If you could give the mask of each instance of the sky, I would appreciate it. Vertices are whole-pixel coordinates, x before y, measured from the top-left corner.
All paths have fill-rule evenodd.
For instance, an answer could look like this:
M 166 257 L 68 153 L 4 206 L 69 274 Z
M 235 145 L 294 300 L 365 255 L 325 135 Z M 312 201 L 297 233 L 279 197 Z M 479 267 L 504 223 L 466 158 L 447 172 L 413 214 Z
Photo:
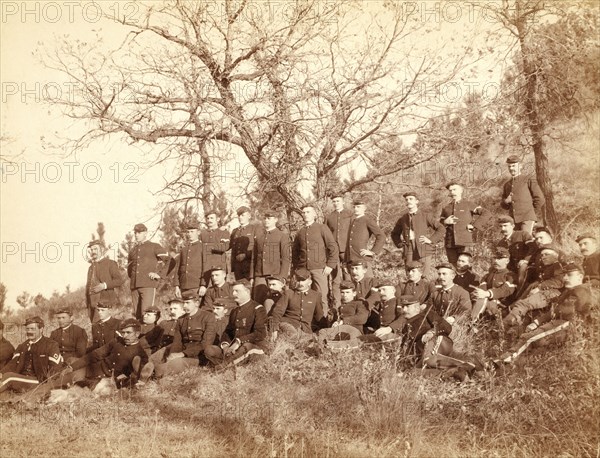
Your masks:
M 100 25 L 108 46 L 121 42 L 124 36 L 121 27 L 97 21 L 96 11 L 91 2 L 63 1 L 21 2 L 1 0 L 1 48 L 0 53 L 2 158 L 0 165 L 0 240 L 2 248 L 0 279 L 8 288 L 7 307 L 16 304 L 16 298 L 22 291 L 49 296 L 55 290 L 62 292 L 68 284 L 73 290 L 85 283 L 87 264 L 84 245 L 90 240 L 98 222 L 105 223 L 107 243 L 119 243 L 137 222 L 145 222 L 157 242 L 160 235 L 155 233 L 159 222 L 157 209 L 166 197 L 156 194 L 172 172 L 165 166 L 147 170 L 142 166 L 148 159 L 147 152 L 118 138 L 94 143 L 74 157 L 65 155 L 64 149 L 54 147 L 60 138 L 78 128 L 56 110 L 51 109 L 47 102 L 58 94 L 69 90 L 68 82 L 59 75 L 45 69 L 36 57 L 36 52 L 41 46 L 51 50 L 56 36 L 65 35 L 91 41 Z M 455 35 L 457 18 L 466 25 L 474 25 L 476 17 L 466 3 L 456 2 L 453 10 L 445 6 L 437 11 L 426 2 L 415 3 L 419 20 L 430 21 L 434 33 L 428 36 L 439 45 Z M 103 2 L 105 11 L 131 15 L 139 14 L 136 4 L 130 1 Z M 364 2 L 364 10 L 378 5 L 373 2 Z M 234 154 L 232 161 L 245 162 L 244 158 Z M 232 207 L 244 203 L 233 201 Z

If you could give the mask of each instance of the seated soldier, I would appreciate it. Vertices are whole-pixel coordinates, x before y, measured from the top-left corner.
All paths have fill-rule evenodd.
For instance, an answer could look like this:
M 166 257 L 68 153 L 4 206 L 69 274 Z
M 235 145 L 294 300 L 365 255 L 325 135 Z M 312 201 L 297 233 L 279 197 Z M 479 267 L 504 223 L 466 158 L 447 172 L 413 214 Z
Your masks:
M 229 302 L 222 299 L 216 299 L 213 303 L 213 313 L 215 317 L 215 329 L 216 333 L 215 336 L 214 345 L 220 345 L 222 337 L 229 322 L 230 308 Z
M 157 325 L 163 329 L 161 340 L 159 346 L 160 349 L 167 347 L 173 343 L 178 318 L 182 317 L 185 313 L 183 307 L 184 299 L 180 298 L 173 298 L 168 303 L 168 307 L 169 319 L 160 321 Z
M 112 305 L 109 303 L 98 302 L 96 306 L 96 312 L 99 320 L 92 324 L 91 334 L 92 332 L 92 344 L 88 351 L 89 352 L 99 348 L 114 340 L 117 335 L 116 333 L 120 325 L 120 320 L 115 319 L 112 315 Z
M 315 330 L 324 326 L 325 322 L 321 300 L 321 293 L 311 288 L 312 281 L 310 273 L 306 268 L 299 268 L 294 274 L 296 282 L 295 289 L 288 289 L 276 303 L 271 314 L 271 331 L 273 334 L 273 339 L 276 339 L 278 330 L 281 330 L 287 334 L 296 335 L 300 332 L 311 334 Z
M 429 280 L 423 277 L 423 264 L 419 261 L 410 261 L 405 264 L 405 267 L 408 280 L 404 285 L 401 295 L 406 295 L 415 296 L 420 303 L 426 303 L 429 298 L 433 287 Z
M 584 274 L 583 268 L 579 265 L 571 263 L 564 267 L 564 287 L 560 295 L 550 301 L 550 306 L 531 323 L 527 326 L 526 331 L 519 339 L 515 346 L 493 363 L 497 365 L 514 362 L 516 358 L 531 346 L 536 347 L 563 343 L 566 338 L 565 330 L 577 315 L 587 321 L 592 305 L 592 300 L 589 288 L 583 284 Z
M 454 278 L 456 274 L 453 265 L 449 263 L 443 263 L 436 266 L 438 273 L 439 283 L 432 292 L 429 301 L 432 306 L 435 313 L 446 318 L 452 324 L 459 315 L 464 315 L 468 314 L 470 316 L 472 307 L 469 295 L 466 290 L 459 286 L 454 284 Z
M 559 261 L 559 251 L 554 245 L 545 245 L 540 253 L 539 278 L 528 286 L 521 299 L 517 300 L 511 307 L 510 313 L 504 319 L 504 326 L 510 326 L 519 325 L 523 322 L 523 318 L 531 311 L 544 308 L 549 304 L 549 300 L 558 296 L 563 285 L 562 280 L 563 276 L 562 267 Z
M 515 224 L 513 219 L 509 216 L 502 216 L 498 218 L 498 222 L 502 239 L 496 243 L 496 247 L 506 248 L 509 252 L 510 258 L 508 269 L 517 275 L 516 279 L 520 279 L 523 283 L 527 266 L 527 259 L 535 245 L 532 236 L 528 232 L 524 231 L 515 230 Z
M 516 290 L 515 274 L 507 269 L 510 259 L 509 251 L 507 248 L 497 247 L 495 252 L 492 266 L 488 272 L 483 278 L 479 286 L 474 289 L 471 295 L 475 302 L 472 312 L 472 321 L 474 322 L 487 311 L 489 313 L 494 315 L 505 309 L 508 305 L 510 298 Z
M 459 254 L 456 264 L 456 275 L 453 282 L 464 289 L 470 294 L 473 292 L 474 288 L 479 285 L 479 279 L 472 271 L 472 262 L 473 258 L 471 252 L 463 252 Z
M 349 340 L 362 334 L 363 327 L 367 320 L 369 313 L 365 301 L 360 300 L 356 300 L 356 290 L 353 282 L 349 281 L 342 281 L 340 285 L 341 303 L 340 307 L 333 312 L 335 321 L 331 325 L 331 327 L 323 329 L 319 331 L 319 340 L 325 341 L 332 340 Z
M 355 260 L 350 265 L 350 276 L 356 288 L 356 298 L 359 300 L 365 300 L 367 303 L 368 309 L 371 310 L 373 306 L 379 299 L 378 291 L 376 287 L 376 281 L 371 277 L 367 275 L 368 267 L 365 261 Z
M 381 280 L 378 285 L 378 289 L 380 298 L 371 311 L 367 324 L 365 327 L 368 334 L 359 338 L 361 340 L 365 342 L 379 342 L 393 339 L 398 336 L 398 332 L 404 327 L 405 320 L 402 313 L 402 304 L 397 300 L 396 293 L 396 287 L 393 281 L 389 280 Z M 415 296 L 400 296 L 406 298 Z
M 155 375 L 159 378 L 165 375 L 179 373 L 190 367 L 197 367 L 200 363 L 200 357 L 207 347 L 213 343 L 215 338 L 215 318 L 212 312 L 200 308 L 200 298 L 193 292 L 183 296 L 184 301 L 183 308 L 186 314 L 178 319 L 173 342 L 165 354 L 167 363 L 153 365 L 156 358 L 153 358 L 143 370 L 142 379 L 145 383 L 152 372 L 151 368 L 154 365 Z
M 5 339 L 3 335 L 4 331 L 4 324 L 0 319 L 0 373 L 4 366 L 13 358 L 14 352 L 14 347 L 9 341 Z
M 600 288 L 600 251 L 598 248 L 598 242 L 596 237 L 591 234 L 583 234 L 576 239 L 580 249 L 580 251 L 584 258 L 583 261 L 582 266 L 584 270 L 584 283 L 588 283 L 595 288 Z
M 51 339 L 43 336 L 44 321 L 38 316 L 26 320 L 25 327 L 26 340 L 18 346 L 11 360 L 5 365 L 0 374 L 0 393 L 9 390 L 22 392 L 32 390 L 51 377 L 59 373 L 63 366 L 63 362 L 58 343 Z
M 72 312 L 68 309 L 61 309 L 55 313 L 55 317 L 58 323 L 59 328 L 51 332 L 50 338 L 57 342 L 64 361 L 68 364 L 80 357 L 84 356 L 87 350 L 88 338 L 86 331 L 73 323 Z
M 526 267 L 523 282 L 519 281 L 517 291 L 515 294 L 516 299 L 527 296 L 530 284 L 538 280 L 544 265 L 541 259 L 541 251 L 547 246 L 552 246 L 553 242 L 553 238 L 549 229 L 545 227 L 536 227 L 533 232 L 534 234 L 534 243 L 530 244 L 530 249 L 529 253 L 522 262 L 521 268 L 525 265 Z
M 264 306 L 255 302 L 251 298 L 251 283 L 245 279 L 241 279 L 233 284 L 233 296 L 237 306 L 231 312 L 227 326 L 221 338 L 220 346 L 210 345 L 205 349 L 205 358 L 218 369 L 223 368 L 230 364 L 238 364 L 244 361 L 252 355 L 264 355 L 267 346 L 266 313 Z
M 150 307 L 143 311 L 140 340 L 142 346 L 149 356 L 157 351 L 160 347 L 164 330 L 162 327 L 157 324 L 160 317 L 160 310 L 156 307 Z
M 211 276 L 211 285 L 207 290 L 204 296 L 203 301 L 202 308 L 207 311 L 212 312 L 212 306 L 215 299 L 219 298 L 224 299 L 228 299 L 232 307 L 235 303 L 232 294 L 232 285 L 226 281 L 227 274 L 224 266 L 216 266 L 211 269 L 210 278 Z
M 263 304 L 265 308 L 267 315 L 271 314 L 274 304 L 280 299 L 284 293 L 285 285 L 285 281 L 282 277 L 276 276 L 268 276 L 266 280 L 267 281 L 268 289 L 265 300 Z
M 76 383 L 82 383 L 93 389 L 99 383 L 101 379 L 106 377 L 113 378 L 118 388 L 127 387 L 132 387 L 138 380 L 141 365 L 147 361 L 147 355 L 139 343 L 140 329 L 140 323 L 131 317 L 120 323 L 119 338 L 114 340 L 76 360 L 61 372 L 59 376 L 48 380 L 42 384 L 32 393 L 35 399 L 41 399 L 53 389 L 69 386 Z

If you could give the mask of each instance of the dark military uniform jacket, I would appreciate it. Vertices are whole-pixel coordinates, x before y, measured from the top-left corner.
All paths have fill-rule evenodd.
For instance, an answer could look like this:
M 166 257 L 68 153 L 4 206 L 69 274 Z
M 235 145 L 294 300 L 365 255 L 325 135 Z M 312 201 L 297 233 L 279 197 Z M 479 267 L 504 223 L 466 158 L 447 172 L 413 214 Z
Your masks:
M 514 220 L 518 224 L 524 221 L 538 221 L 541 209 L 545 202 L 543 194 L 535 178 L 522 175 L 512 178 L 504 184 L 501 207 L 510 211 L 510 215 Z M 512 192 L 512 202 L 507 205 L 504 201 Z
M 88 336 L 84 329 L 76 325 L 72 324 L 65 329 L 59 327 L 59 328 L 51 332 L 50 338 L 57 342 L 61 353 L 65 361 L 69 358 L 78 358 L 84 356 L 86 352 L 88 341 Z
M 491 213 L 487 210 L 467 200 L 462 199 L 459 203 L 453 201 L 443 208 L 441 214 L 440 221 L 443 225 L 445 219 L 452 215 L 456 216 L 458 220 L 456 224 L 446 225 L 445 247 L 452 248 L 458 246 L 472 246 L 474 243 L 472 234 L 467 227 L 470 223 L 475 229 L 482 230 L 491 218 Z
M 371 310 L 376 302 L 380 300 L 380 295 L 377 289 L 375 288 L 376 284 L 375 280 L 371 277 L 364 276 L 360 281 L 353 281 L 356 291 L 356 299 L 358 299 L 366 301 L 369 310 Z
M 322 269 L 326 266 L 334 269 L 339 262 L 339 254 L 337 244 L 329 228 L 323 224 L 317 223 L 313 223 L 309 227 L 305 226 L 300 229 L 296 234 L 292 248 L 292 261 L 294 269 L 303 267 L 309 270 Z
M 17 346 L 12 359 L 6 365 L 3 369 L 3 373 L 12 372 L 22 374 L 25 369 L 29 357 L 31 357 L 33 369 L 35 376 L 39 382 L 43 382 L 49 377 L 60 371 L 64 366 L 58 343 L 49 338 L 42 336 L 37 341 L 32 343 L 26 341 Z
M 600 287 L 600 250 L 597 251 L 588 256 L 584 258 L 582 265 L 584 270 L 584 282 L 589 283 L 595 287 Z
M 204 351 L 206 347 L 213 344 L 216 334 L 214 313 L 203 310 L 199 310 L 192 316 L 187 314 L 179 318 L 177 327 L 175 331 L 173 343 L 171 347 L 171 353 L 183 352 L 186 357 L 193 358 L 197 357 Z
M 410 281 L 410 280 L 405 283 L 402 291 L 402 295 L 411 295 L 416 297 L 421 304 L 426 303 L 428 300 L 432 291 L 433 285 L 426 279 L 422 277 L 417 283 Z
M 514 231 L 508 239 L 504 238 L 497 242 L 496 246 L 508 249 L 510 257 L 508 268 L 510 271 L 517 273 L 518 269 L 518 263 L 531 255 L 532 250 L 535 250 L 535 243 L 533 243 L 533 238 L 528 232 L 522 231 Z
M 414 252 L 420 257 L 432 256 L 435 252 L 435 245 L 444 238 L 445 230 L 444 226 L 429 213 L 424 211 L 419 210 L 413 214 L 406 213 L 400 217 L 396 223 L 391 235 L 392 240 L 397 247 L 400 247 L 411 244 Z M 431 240 L 431 244 L 419 243 L 419 236 L 425 236 Z M 414 240 L 410 241 L 410 232 L 412 228 Z
M 473 291 L 475 287 L 479 285 L 479 280 L 476 275 L 472 272 L 471 268 L 470 268 L 463 272 L 456 271 L 456 275 L 454 279 L 454 283 L 464 289 L 469 293 Z
M 218 228 L 213 230 L 208 229 L 201 231 L 200 238 L 203 249 L 203 267 L 205 274 L 210 271 L 213 267 L 219 267 L 225 270 L 227 269 L 226 253 L 230 245 L 229 241 L 230 235 L 228 231 Z M 210 278 L 209 276 L 205 275 L 202 282 L 202 286 L 207 286 Z M 228 240 L 225 242 L 221 242 L 221 240 Z
M 360 300 L 355 300 L 347 303 L 342 303 L 337 310 L 338 319 L 343 320 L 343 325 L 350 325 L 356 328 L 362 332 L 363 326 L 367 321 L 369 314 L 369 312 L 364 302 Z
M 220 319 L 215 319 L 215 327 L 216 333 L 214 342 L 214 345 L 219 346 L 224 333 L 226 328 L 227 328 L 229 321 L 229 316 L 227 315 Z
M 231 284 L 227 281 L 221 286 L 214 285 L 208 288 L 204 297 L 202 309 L 212 311 L 212 307 L 214 302 L 216 298 L 227 299 L 231 304 L 231 306 L 235 306 L 235 302 L 232 294 L 233 288 Z
M 168 254 L 165 249 L 155 242 L 145 241 L 134 246 L 130 252 L 128 258 L 128 273 L 130 280 L 130 287 L 132 290 L 138 288 L 155 288 L 157 284 L 157 280 L 153 280 L 149 278 L 148 274 L 152 272 L 158 273 L 159 269 L 158 262 L 163 258 L 167 258 Z
M 88 351 L 94 350 L 112 341 L 117 337 L 116 332 L 119 328 L 121 321 L 111 317 L 109 319 L 103 322 L 101 321 L 92 324 L 92 343 L 91 347 Z
M 236 280 L 253 278 L 252 271 L 252 260 L 256 235 L 260 231 L 259 227 L 253 224 L 248 225 L 235 228 L 232 233 L 230 241 L 231 253 L 231 270 L 234 274 Z
M 15 350 L 13 345 L 3 337 L 0 340 L 0 373 L 4 365 L 8 363 L 12 358 Z
M 117 304 L 118 300 L 115 289 L 120 287 L 125 281 L 116 262 L 106 257 L 92 263 L 88 269 L 86 287 L 86 302 L 88 307 L 96 306 L 98 302 Z M 99 293 L 92 293 L 90 289 L 101 283 L 105 283 L 107 288 Z
M 202 244 L 199 240 L 185 245 L 179 254 L 177 262 L 177 274 L 175 280 L 175 286 L 179 286 L 181 290 L 199 289 L 204 271 L 203 260 L 203 251 Z
M 361 249 L 366 249 L 371 236 L 375 237 L 374 245 L 371 250 L 378 256 L 383 249 L 385 242 L 385 234 L 373 220 L 364 214 L 360 218 L 354 217 L 351 219 L 345 253 L 345 258 L 346 262 L 351 262 L 359 260 L 364 261 L 370 261 L 374 258 L 370 256 L 363 256 L 359 253 Z
M 316 328 L 322 326 L 324 317 L 321 299 L 321 293 L 311 289 L 304 292 L 300 292 L 293 290 L 287 290 L 277 302 L 274 307 L 272 314 L 273 322 L 273 329 L 278 331 L 279 322 L 283 321 L 303 330 L 305 333 L 311 333 L 313 326 Z
M 158 348 L 162 348 L 172 344 L 174 339 L 174 335 L 177 327 L 177 319 L 170 319 L 168 320 L 164 320 L 158 323 L 158 326 L 163 330 Z
M 404 326 L 401 331 L 404 338 L 404 343 L 410 348 L 409 352 L 419 357 L 423 355 L 425 345 L 421 340 L 424 334 L 433 329 L 434 334 L 434 338 L 438 336 L 449 336 L 452 330 L 452 326 L 434 310 L 429 307 L 412 318 L 407 319 Z
M 335 211 L 328 215 L 325 222 L 332 233 L 335 240 L 338 246 L 340 261 L 345 261 L 345 251 L 347 246 L 350 223 L 353 216 L 353 212 L 347 209 L 345 209 L 340 212 Z
M 443 317 L 461 315 L 459 314 L 470 313 L 472 307 L 470 298 L 468 292 L 461 287 L 454 284 L 449 289 L 445 290 L 438 284 L 430 297 L 430 303 L 434 312 Z
M 507 269 L 497 270 L 493 268 L 483 277 L 479 288 L 492 292 L 492 297 L 489 299 L 502 300 L 508 298 L 516 291 L 516 285 L 514 273 Z
M 259 277 L 263 276 L 274 275 L 287 278 L 289 274 L 291 261 L 290 239 L 288 234 L 274 227 L 271 231 L 261 230 L 257 232 L 254 242 L 254 250 L 252 259 L 253 263 L 253 277 Z
M 369 326 L 376 330 L 380 327 L 391 327 L 396 332 L 400 331 L 403 327 L 405 323 L 402 311 L 402 306 L 397 302 L 397 298 L 395 297 L 387 301 L 378 300 L 371 312 L 371 316 L 369 318 Z
M 563 274 L 562 267 L 559 261 L 547 266 L 540 265 L 536 282 L 534 286 L 542 290 L 555 289 L 559 289 L 563 287 Z
M 149 354 L 156 352 L 161 347 L 161 343 L 163 338 L 164 328 L 156 324 L 141 324 L 141 332 L 139 341 L 143 349 Z
M 237 339 L 241 344 L 250 343 L 262 347 L 266 346 L 266 339 L 267 335 L 266 324 L 267 316 L 264 306 L 250 299 L 249 301 L 232 310 L 229 319 L 228 324 L 221 338 L 221 343 L 230 343 Z
M 592 298 L 591 293 L 587 285 L 583 284 L 570 288 L 564 288 L 559 296 L 551 300 L 551 305 L 550 310 L 538 317 L 538 323 L 543 324 L 554 319 L 565 320 L 571 320 L 577 315 L 586 318 L 589 316 L 592 306 Z
M 133 369 L 132 364 L 134 357 L 139 356 L 141 361 L 141 367 L 148 362 L 148 357 L 142 346 L 139 342 L 131 345 L 127 345 L 120 339 L 108 343 L 72 363 L 71 367 L 75 370 L 86 367 L 86 377 L 91 378 L 98 378 L 124 375 L 129 377 L 132 373 Z

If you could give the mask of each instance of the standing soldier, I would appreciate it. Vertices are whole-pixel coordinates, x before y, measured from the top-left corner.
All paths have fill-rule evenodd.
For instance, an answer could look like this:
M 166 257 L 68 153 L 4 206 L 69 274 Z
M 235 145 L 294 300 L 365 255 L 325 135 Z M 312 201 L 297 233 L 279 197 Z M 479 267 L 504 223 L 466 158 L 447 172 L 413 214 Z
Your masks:
M 334 269 L 331 274 L 332 284 L 332 290 L 330 294 L 334 307 L 339 307 L 341 303 L 340 286 L 342 280 L 349 280 L 349 275 L 347 271 L 347 267 L 344 263 L 345 257 L 345 251 L 347 243 L 350 224 L 353 214 L 353 212 L 345 208 L 343 195 L 339 194 L 332 195 L 332 202 L 334 206 L 334 211 L 326 217 L 326 224 L 331 231 L 338 246 L 339 256 L 339 263 Z
M 321 292 L 321 296 L 323 300 L 323 312 L 327 315 L 328 308 L 327 301 L 329 289 L 328 284 L 328 277 L 333 270 L 338 264 L 339 260 L 339 256 L 337 244 L 330 230 L 326 225 L 315 222 L 316 218 L 316 213 L 314 204 L 306 204 L 302 209 L 303 217 L 305 224 L 296 234 L 292 249 L 292 260 L 294 271 L 301 268 L 309 270 L 313 282 L 312 283 L 313 289 Z
M 455 182 L 451 182 L 446 186 L 452 199 L 451 203 L 442 208 L 440 220 L 446 227 L 446 231 L 445 244 L 448 261 L 455 266 L 458 259 L 459 254 L 466 251 L 472 251 L 474 244 L 472 233 L 476 229 L 481 230 L 487 223 L 491 216 L 490 212 L 468 200 L 463 200 L 463 194 L 464 190 L 463 186 Z
M 175 281 L 175 294 L 177 298 L 181 298 L 183 293 L 195 293 L 199 294 L 203 272 L 204 272 L 202 260 L 202 244 L 199 239 L 199 227 L 197 222 L 189 222 L 186 227 L 186 235 L 187 243 L 181 250 L 178 257 L 177 268 L 177 273 Z
M 501 207 L 510 211 L 510 215 L 514 220 L 519 230 L 523 230 L 531 235 L 535 222 L 540 220 L 539 216 L 541 209 L 545 202 L 544 197 L 535 178 L 521 174 L 521 166 L 519 156 L 512 155 L 507 158 L 508 169 L 512 178 L 504 184 Z
M 404 248 L 403 255 L 405 264 L 415 261 L 420 261 L 423 265 L 423 274 L 427 279 L 433 280 L 437 277 L 433 268 L 433 256 L 435 253 L 435 245 L 443 239 L 445 231 L 444 226 L 429 213 L 418 208 L 419 201 L 416 193 L 412 191 L 403 194 L 407 207 L 408 211 L 400 217 L 396 223 L 391 235 L 392 240 L 396 246 Z
M 56 312 L 55 317 L 58 323 L 59 328 L 51 332 L 50 338 L 57 342 L 59 345 L 60 352 L 65 362 L 69 363 L 80 357 L 84 356 L 86 352 L 88 340 L 86 331 L 73 323 L 72 312 L 68 309 L 61 309 Z
M 366 209 L 366 204 L 361 200 L 354 201 L 354 215 L 350 223 L 348 238 L 345 254 L 345 259 L 347 263 L 355 261 L 362 261 L 367 262 L 369 268 L 374 256 L 380 254 L 383 249 L 385 241 L 385 235 L 376 223 L 372 219 L 365 215 Z M 373 235 L 375 239 L 372 249 L 367 248 L 369 240 Z
M 86 303 L 90 319 L 92 323 L 98 320 L 96 309 L 97 302 L 104 302 L 114 304 L 119 303 L 115 289 L 121 286 L 125 280 L 121 274 L 118 265 L 115 261 L 108 258 L 100 240 L 93 240 L 88 245 L 88 254 L 90 261 L 90 266 L 88 269 L 86 287 Z
M 158 263 L 168 258 L 168 254 L 165 249 L 158 244 L 147 240 L 147 227 L 142 223 L 134 225 L 134 232 L 136 244 L 129 254 L 128 259 L 128 272 L 132 297 L 133 315 L 140 321 L 144 310 L 153 306 L 154 304 L 157 282 L 161 277 L 158 272 L 159 268 Z
M 277 228 L 277 219 L 278 215 L 276 211 L 270 210 L 265 212 L 264 221 L 264 229 L 257 232 L 254 244 L 253 262 L 254 296 L 254 300 L 263 305 L 268 293 L 267 281 L 269 277 L 273 276 L 283 279 L 288 279 L 291 261 L 290 256 L 290 239 L 288 234 L 282 231 Z
M 248 207 L 244 206 L 237 209 L 237 213 L 240 226 L 234 229 L 231 235 L 230 245 L 231 249 L 231 270 L 234 274 L 236 280 L 245 279 L 249 279 L 253 277 L 251 270 L 252 268 L 252 259 L 254 247 L 254 242 L 257 231 L 257 227 L 253 224 L 250 224 L 251 212 Z
M 226 254 L 230 244 L 230 235 L 228 231 L 218 227 L 218 217 L 215 211 L 210 211 L 205 215 L 207 228 L 201 232 L 200 239 L 202 243 L 203 255 L 203 268 L 204 270 L 201 285 L 198 293 L 203 297 L 210 282 L 211 272 L 214 267 L 220 267 L 226 271 L 227 267 Z

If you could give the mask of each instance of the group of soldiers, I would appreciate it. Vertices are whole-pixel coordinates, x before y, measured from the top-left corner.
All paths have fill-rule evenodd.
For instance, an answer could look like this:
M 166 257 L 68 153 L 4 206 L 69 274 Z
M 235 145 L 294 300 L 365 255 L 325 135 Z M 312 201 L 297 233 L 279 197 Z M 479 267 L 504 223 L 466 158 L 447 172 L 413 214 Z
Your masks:
M 512 362 L 530 346 L 564 339 L 566 329 L 575 317 L 589 318 L 593 295 L 600 285 L 600 254 L 596 234 L 584 234 L 577 238 L 584 263 L 566 263 L 548 228 L 535 225 L 544 199 L 534 178 L 521 175 L 519 158 L 513 155 L 507 161 L 511 179 L 505 184 L 501 203 L 510 213 L 495 218 L 500 238 L 494 246 L 489 271 L 480 279 L 472 272 L 474 232 L 492 223 L 494 216 L 488 210 L 463 197 L 463 185 L 453 181 L 446 186 L 451 200 L 437 216 L 419 206 L 419 197 L 414 191 L 403 194 L 407 210 L 397 221 L 390 236 L 395 245 L 402 248 L 407 281 L 400 285 L 389 277 L 376 280 L 372 274 L 373 259 L 382 253 L 386 236 L 376 222 L 366 214 L 366 202 L 355 199 L 352 211 L 345 207 L 344 195 L 332 195 L 333 211 L 319 224 L 315 204 L 309 203 L 302 208 L 303 225 L 292 238 L 277 227 L 279 212 L 265 211 L 262 225 L 250 224 L 252 213 L 245 205 L 237 210 L 239 225 L 231 234 L 219 226 L 217 213 L 205 214 L 206 229 L 201 230 L 197 221 L 188 222 L 185 228 L 186 243 L 173 259 L 159 244 L 149 241 L 145 224 L 134 225 L 135 245 L 129 253 L 128 266 L 134 318 L 119 321 L 112 316 L 117 302 L 116 288 L 125 283 L 117 263 L 106 256 L 99 241 L 90 241 L 86 299 L 92 327 L 91 346 L 84 330 L 74 324 L 70 309 L 59 310 L 55 315 L 59 327 L 48 337 L 43 336 L 44 321 L 36 316 L 25 321 L 26 340 L 13 351 L 6 340 L 0 341 L 0 390 L 31 390 L 41 397 L 51 389 L 76 383 L 94 385 L 101 377 L 113 377 L 118 386 L 140 384 L 202 364 L 220 369 L 265 355 L 281 334 L 335 348 L 399 342 L 418 367 L 450 371 L 459 379 L 490 365 L 455 351 L 450 336 L 453 326 L 467 325 L 474 331 L 481 320 L 501 320 L 504 326 L 522 330 L 514 348 L 492 361 L 495 367 Z M 155 306 L 157 282 L 166 276 L 170 265 L 176 285 L 166 313 Z M 444 241 L 447 261 L 433 266 L 437 243 Z

